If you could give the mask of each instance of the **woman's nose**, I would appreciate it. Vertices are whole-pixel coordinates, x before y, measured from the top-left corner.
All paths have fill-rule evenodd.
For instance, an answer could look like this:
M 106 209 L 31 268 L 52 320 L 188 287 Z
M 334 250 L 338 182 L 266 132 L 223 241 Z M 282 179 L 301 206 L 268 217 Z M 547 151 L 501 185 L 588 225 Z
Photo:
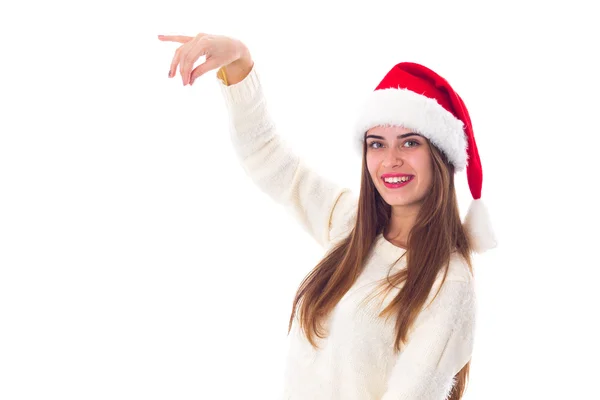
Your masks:
M 393 148 L 391 148 L 391 149 L 387 151 L 385 155 L 384 162 L 385 166 L 402 165 L 403 161 L 402 156 L 400 150 Z

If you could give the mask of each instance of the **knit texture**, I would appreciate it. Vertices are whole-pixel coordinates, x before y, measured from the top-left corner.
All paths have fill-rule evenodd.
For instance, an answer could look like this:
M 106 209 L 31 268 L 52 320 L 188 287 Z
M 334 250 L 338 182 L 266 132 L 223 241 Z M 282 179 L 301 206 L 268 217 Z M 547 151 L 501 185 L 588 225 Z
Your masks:
M 465 261 L 457 255 L 452 256 L 449 273 L 443 286 L 438 294 L 443 274 L 438 277 L 422 310 L 409 332 L 408 340 L 399 354 L 393 351 L 395 335 L 394 319 L 378 318 L 379 313 L 395 296 L 400 288 L 390 291 L 388 295 L 372 298 L 371 294 L 379 282 L 405 266 L 405 250 L 392 244 L 379 234 L 361 274 L 353 286 L 338 303 L 325 323 L 328 336 L 317 340 L 318 348 L 314 349 L 306 339 L 295 320 L 290 333 L 282 400 L 446 400 L 454 383 L 454 376 L 471 358 L 474 342 L 476 307 L 474 281 Z M 356 214 L 358 197 L 349 189 L 341 187 L 310 168 L 296 155 L 279 135 L 269 114 L 256 66 L 241 82 L 228 86 L 217 78 L 228 110 L 231 140 L 245 173 L 261 190 L 294 215 L 300 226 L 326 250 L 348 234 Z

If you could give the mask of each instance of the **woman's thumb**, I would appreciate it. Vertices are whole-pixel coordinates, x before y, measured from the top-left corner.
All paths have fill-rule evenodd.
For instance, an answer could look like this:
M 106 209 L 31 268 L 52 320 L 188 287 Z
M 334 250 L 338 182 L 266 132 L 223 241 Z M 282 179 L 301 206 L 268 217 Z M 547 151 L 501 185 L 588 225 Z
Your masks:
M 203 63 L 197 66 L 192 72 L 190 76 L 190 85 L 194 83 L 195 79 L 201 76 L 210 70 L 219 68 L 221 66 L 213 59 L 208 59 Z

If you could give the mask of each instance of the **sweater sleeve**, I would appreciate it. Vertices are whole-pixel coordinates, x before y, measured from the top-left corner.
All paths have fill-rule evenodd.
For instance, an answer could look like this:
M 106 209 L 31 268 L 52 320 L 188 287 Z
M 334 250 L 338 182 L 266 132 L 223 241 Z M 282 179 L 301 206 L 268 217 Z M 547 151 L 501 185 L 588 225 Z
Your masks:
M 246 174 L 259 188 L 276 202 L 289 210 L 305 231 L 311 235 L 319 245 L 326 249 L 339 234 L 347 231 L 356 212 L 357 199 L 350 189 L 339 186 L 334 182 L 322 176 L 308 166 L 291 150 L 289 145 L 279 135 L 273 120 L 269 114 L 259 75 L 254 65 L 251 71 L 242 81 L 229 86 L 218 76 L 218 82 L 228 110 L 230 137 L 236 153 Z
M 391 371 L 386 391 L 381 400 L 447 400 L 455 382 L 454 377 L 471 358 L 473 348 L 476 308 L 473 281 L 447 280 L 437 296 L 429 306 L 424 308 L 417 318 L 413 327 L 409 332 L 408 341 L 401 350 Z M 430 303 L 429 298 L 425 305 Z M 435 295 L 436 290 L 431 290 Z

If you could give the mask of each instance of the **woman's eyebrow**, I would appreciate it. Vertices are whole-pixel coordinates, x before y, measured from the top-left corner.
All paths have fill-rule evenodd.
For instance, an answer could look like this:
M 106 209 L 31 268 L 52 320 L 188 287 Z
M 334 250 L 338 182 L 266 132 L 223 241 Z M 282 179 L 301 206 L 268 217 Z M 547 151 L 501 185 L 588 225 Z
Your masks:
M 402 134 L 397 136 L 398 139 L 401 139 L 412 136 L 418 136 L 422 137 L 424 136 L 418 133 L 410 132 L 411 133 Z M 385 138 L 381 136 L 375 135 L 369 135 L 365 137 L 365 141 L 368 138 L 373 138 L 378 139 L 385 140 Z

